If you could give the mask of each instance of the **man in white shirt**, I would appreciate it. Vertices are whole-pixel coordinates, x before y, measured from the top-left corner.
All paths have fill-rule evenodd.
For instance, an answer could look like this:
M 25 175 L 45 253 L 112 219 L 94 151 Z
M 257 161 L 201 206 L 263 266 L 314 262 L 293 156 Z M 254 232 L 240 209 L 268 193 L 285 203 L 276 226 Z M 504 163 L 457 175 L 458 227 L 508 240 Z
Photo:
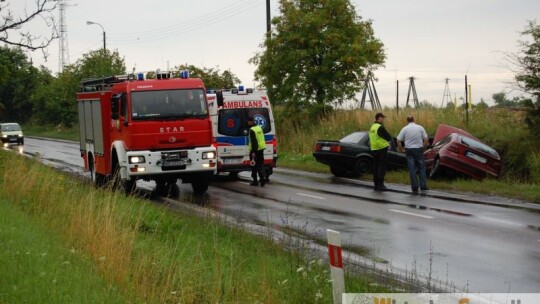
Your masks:
M 410 177 L 412 190 L 413 194 L 418 194 L 419 186 L 422 191 L 428 190 L 426 180 L 426 171 L 425 160 L 423 154 L 425 148 L 429 145 L 428 136 L 424 128 L 420 125 L 416 124 L 412 115 L 407 116 L 408 125 L 401 130 L 397 138 L 398 151 L 403 151 L 402 141 L 404 143 L 408 169 Z M 417 172 L 419 176 L 419 180 L 418 181 Z

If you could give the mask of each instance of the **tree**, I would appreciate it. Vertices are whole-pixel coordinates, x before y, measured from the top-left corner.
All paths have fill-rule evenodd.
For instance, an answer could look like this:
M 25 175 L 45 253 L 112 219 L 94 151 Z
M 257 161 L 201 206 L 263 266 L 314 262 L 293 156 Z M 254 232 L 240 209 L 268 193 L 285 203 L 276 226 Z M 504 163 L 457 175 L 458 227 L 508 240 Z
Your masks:
M 35 6 L 30 9 L 25 8 L 23 13 L 19 15 L 13 12 L 10 6 L 11 0 L 0 0 L 0 41 L 8 45 L 14 46 L 33 51 L 38 50 L 44 51 L 57 36 L 53 14 L 58 4 L 58 0 L 35 0 Z M 28 26 L 37 22 L 43 22 L 47 28 L 51 28 L 50 34 L 46 36 L 32 34 L 27 29 Z
M 62 73 L 39 86 L 32 97 L 32 103 L 34 106 L 34 117 L 37 122 L 47 124 L 52 124 L 56 125 L 60 124 L 70 127 L 77 121 L 76 94 L 80 81 L 87 78 L 96 78 L 109 76 L 126 74 L 126 71 L 124 59 L 120 57 L 119 53 L 101 50 L 96 50 L 86 54 L 74 64 L 66 66 Z
M 480 101 L 478 104 L 472 106 L 476 107 L 474 108 L 482 111 L 483 111 L 487 109 L 488 107 L 489 109 L 489 106 L 482 97 Z
M 32 112 L 32 108 L 30 100 L 31 94 L 37 86 L 39 82 L 39 74 L 37 69 L 33 67 L 27 56 L 22 50 L 18 48 L 0 47 L 0 120 L 4 121 L 8 121 L 26 122 L 30 117 Z
M 74 72 L 80 80 L 87 78 L 97 78 L 118 75 L 125 75 L 126 73 L 125 60 L 121 57 L 117 51 L 112 52 L 108 50 L 99 49 L 99 50 L 91 51 L 83 55 L 83 58 L 78 60 L 72 67 Z
M 529 21 L 529 22 L 521 36 L 530 35 L 533 41 L 522 40 L 518 42 L 520 49 L 519 54 L 516 58 L 519 69 L 515 77 L 518 86 L 535 97 L 537 103 L 540 103 L 540 25 L 538 25 L 533 21 Z
M 241 83 L 240 79 L 233 73 L 228 70 L 221 72 L 219 68 L 211 68 L 201 67 L 201 68 L 191 65 L 181 65 L 175 68 L 178 72 L 184 70 L 188 70 L 190 73 L 190 77 L 201 78 L 206 88 L 212 88 L 216 89 L 229 88 L 235 87 L 237 84 Z
M 530 41 L 524 40 L 518 41 L 519 49 L 519 53 L 511 58 L 518 68 L 515 78 L 518 87 L 524 91 L 532 95 L 535 101 L 530 101 L 526 104 L 529 109 L 525 121 L 536 140 L 540 131 L 540 26 L 534 21 L 530 21 L 521 34 L 524 36 L 530 36 Z
M 271 35 L 267 35 L 263 45 L 263 50 L 250 59 L 250 62 L 257 65 L 255 76 L 267 90 L 274 103 L 283 103 L 298 109 L 310 107 L 323 112 L 331 105 L 337 105 L 348 99 L 356 99 L 355 95 L 361 88 L 368 72 L 384 64 L 385 56 L 382 42 L 375 37 L 370 21 L 363 21 L 349 0 L 280 0 L 281 15 L 271 20 L 274 26 Z

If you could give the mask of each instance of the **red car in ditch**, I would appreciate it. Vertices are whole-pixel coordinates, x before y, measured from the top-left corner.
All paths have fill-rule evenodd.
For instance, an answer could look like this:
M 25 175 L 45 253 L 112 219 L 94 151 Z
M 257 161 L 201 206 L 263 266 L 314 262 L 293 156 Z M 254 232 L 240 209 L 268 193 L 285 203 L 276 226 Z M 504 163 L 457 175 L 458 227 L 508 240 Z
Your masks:
M 445 173 L 460 173 L 473 178 L 480 180 L 488 176 L 492 176 L 498 178 L 501 170 L 501 160 L 499 155 L 496 150 L 483 143 L 477 138 L 465 131 L 451 126 L 440 124 L 437 129 L 434 137 L 433 144 L 424 154 L 426 162 L 426 167 L 430 178 L 434 178 Z

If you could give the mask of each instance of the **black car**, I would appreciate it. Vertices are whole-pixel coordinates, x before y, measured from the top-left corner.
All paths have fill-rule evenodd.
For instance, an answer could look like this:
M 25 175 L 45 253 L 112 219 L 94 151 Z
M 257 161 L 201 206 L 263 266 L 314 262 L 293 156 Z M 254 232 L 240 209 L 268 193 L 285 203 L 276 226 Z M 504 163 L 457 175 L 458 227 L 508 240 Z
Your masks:
M 332 174 L 339 177 L 348 176 L 360 176 L 366 173 L 371 173 L 373 156 L 370 150 L 369 136 L 367 131 L 361 131 L 352 133 L 337 141 L 320 140 L 316 143 L 313 155 L 318 162 L 329 165 Z M 407 168 L 407 163 L 405 154 L 396 151 L 395 141 L 392 141 L 389 149 L 388 158 L 388 168 Z

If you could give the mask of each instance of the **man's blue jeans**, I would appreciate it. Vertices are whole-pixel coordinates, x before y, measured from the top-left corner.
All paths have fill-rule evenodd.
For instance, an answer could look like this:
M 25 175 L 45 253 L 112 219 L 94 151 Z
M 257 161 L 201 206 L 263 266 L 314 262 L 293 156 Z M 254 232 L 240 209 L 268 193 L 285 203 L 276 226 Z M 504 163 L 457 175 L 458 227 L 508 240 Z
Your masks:
M 425 160 L 423 154 L 423 148 L 407 148 L 406 151 L 407 164 L 411 182 L 411 187 L 413 191 L 417 191 L 420 185 L 420 189 L 427 189 L 426 178 L 426 171 Z M 419 180 L 417 179 L 419 175 Z

